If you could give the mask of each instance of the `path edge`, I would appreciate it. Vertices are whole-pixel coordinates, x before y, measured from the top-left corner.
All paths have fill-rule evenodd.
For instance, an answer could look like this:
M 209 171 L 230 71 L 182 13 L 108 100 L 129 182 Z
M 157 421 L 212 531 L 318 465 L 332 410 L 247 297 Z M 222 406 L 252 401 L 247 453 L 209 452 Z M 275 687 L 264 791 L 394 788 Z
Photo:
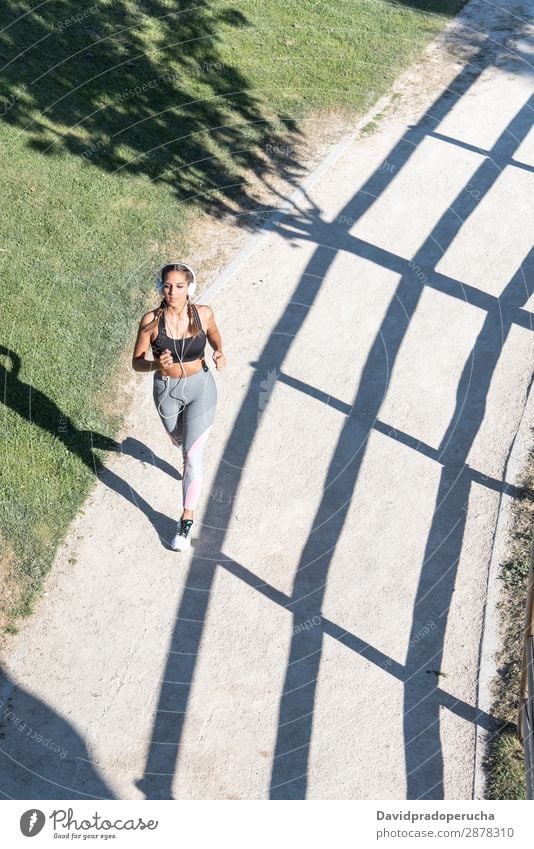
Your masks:
M 487 578 L 486 597 L 479 654 L 479 666 L 476 709 L 477 715 L 482 712 L 491 715 L 494 698 L 492 694 L 492 686 L 497 673 L 496 656 L 502 646 L 500 629 L 499 604 L 502 589 L 499 583 L 500 574 L 510 543 L 510 534 L 513 520 L 512 511 L 515 500 L 513 496 L 507 493 L 505 487 L 502 491 L 495 528 Z M 519 480 L 526 466 L 532 445 L 532 430 L 534 426 L 534 381 L 531 381 L 527 390 L 525 402 L 519 423 L 504 467 L 503 480 L 514 487 L 518 485 Z M 486 792 L 487 772 L 484 763 L 489 750 L 489 745 L 494 733 L 484 728 L 477 721 L 475 736 L 474 773 L 472 799 L 483 800 Z

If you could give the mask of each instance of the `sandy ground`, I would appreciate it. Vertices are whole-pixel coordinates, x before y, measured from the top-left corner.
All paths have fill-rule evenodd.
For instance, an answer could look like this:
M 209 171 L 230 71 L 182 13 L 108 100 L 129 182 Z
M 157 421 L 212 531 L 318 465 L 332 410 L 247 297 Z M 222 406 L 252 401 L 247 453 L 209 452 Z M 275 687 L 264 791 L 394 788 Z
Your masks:
M 491 733 L 493 718 L 477 708 L 478 669 L 490 562 L 503 488 L 506 463 L 526 407 L 532 371 L 534 136 L 531 126 L 534 53 L 527 26 L 533 2 L 488 3 L 475 0 L 382 102 L 377 132 L 352 139 L 305 187 L 295 208 L 243 249 L 227 272 L 200 297 L 215 309 L 229 363 L 217 379 L 218 413 L 205 454 L 205 478 L 190 553 L 179 555 L 168 547 L 181 506 L 180 466 L 153 407 L 150 377 L 128 373 L 133 402 L 119 455 L 113 456 L 57 557 L 37 610 L 3 654 L 2 793 L 13 798 L 206 798 L 227 799 L 472 798 L 477 724 Z

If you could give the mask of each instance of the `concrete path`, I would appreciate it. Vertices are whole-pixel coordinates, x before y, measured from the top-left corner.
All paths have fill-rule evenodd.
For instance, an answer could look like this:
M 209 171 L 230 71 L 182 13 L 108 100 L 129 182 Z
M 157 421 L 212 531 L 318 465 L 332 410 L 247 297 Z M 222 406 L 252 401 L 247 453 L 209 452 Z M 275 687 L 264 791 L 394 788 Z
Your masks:
M 15 798 L 208 798 L 227 799 L 470 798 L 473 793 L 476 726 L 492 730 L 492 717 L 477 710 L 477 676 L 491 554 L 507 460 L 526 405 L 532 371 L 534 134 L 531 129 L 534 51 L 526 24 L 533 2 L 482 3 L 477 0 L 397 85 L 376 133 L 353 141 L 257 243 L 234 264 L 224 287 L 207 292 L 224 337 L 229 366 L 217 379 L 220 407 L 205 455 L 206 473 L 193 550 L 184 556 L 168 548 L 181 504 L 177 457 L 153 408 L 150 378 L 134 374 L 135 402 L 120 455 L 113 457 L 57 558 L 42 601 L 4 656 L 2 793 Z

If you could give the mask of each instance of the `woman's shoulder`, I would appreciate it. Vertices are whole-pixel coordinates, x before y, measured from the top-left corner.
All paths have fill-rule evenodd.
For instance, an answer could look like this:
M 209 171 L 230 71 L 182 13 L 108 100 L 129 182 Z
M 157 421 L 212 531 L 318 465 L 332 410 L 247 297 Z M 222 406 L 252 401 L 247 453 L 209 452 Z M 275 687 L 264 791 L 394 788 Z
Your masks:
M 207 324 L 209 323 L 209 320 L 213 314 L 213 312 L 210 306 L 196 303 L 194 306 L 197 308 L 200 317 L 205 320 L 204 323 Z
M 202 332 L 206 334 L 206 327 L 209 327 L 212 315 L 213 315 L 211 307 L 206 304 L 194 304 L 193 306 L 195 307 L 199 317 L 200 321 L 200 325 L 202 328 Z
M 154 324 L 156 320 L 157 316 L 157 307 L 148 312 L 143 315 L 140 321 L 141 327 L 146 330 Z

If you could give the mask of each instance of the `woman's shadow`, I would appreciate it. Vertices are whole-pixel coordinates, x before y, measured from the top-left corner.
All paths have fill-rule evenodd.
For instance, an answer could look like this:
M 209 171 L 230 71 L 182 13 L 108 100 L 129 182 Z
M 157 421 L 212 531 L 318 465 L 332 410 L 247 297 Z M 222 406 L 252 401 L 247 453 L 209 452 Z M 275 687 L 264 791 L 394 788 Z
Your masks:
M 21 358 L 10 348 L 0 344 L 0 354 L 10 358 L 12 365 L 10 370 L 0 363 L 0 379 L 3 390 L 3 403 L 28 422 L 48 432 L 61 441 L 68 450 L 77 456 L 98 479 L 143 512 L 153 526 L 163 546 L 170 550 L 169 539 L 173 537 L 176 521 L 153 509 L 130 484 L 125 481 L 106 465 L 98 455 L 97 450 L 119 452 L 130 455 L 135 459 L 145 462 L 150 454 L 150 463 L 177 480 L 182 479 L 178 471 L 165 461 L 155 455 L 139 441 L 129 437 L 120 443 L 112 438 L 91 430 L 81 430 L 60 409 L 57 404 L 39 389 L 20 379 Z

